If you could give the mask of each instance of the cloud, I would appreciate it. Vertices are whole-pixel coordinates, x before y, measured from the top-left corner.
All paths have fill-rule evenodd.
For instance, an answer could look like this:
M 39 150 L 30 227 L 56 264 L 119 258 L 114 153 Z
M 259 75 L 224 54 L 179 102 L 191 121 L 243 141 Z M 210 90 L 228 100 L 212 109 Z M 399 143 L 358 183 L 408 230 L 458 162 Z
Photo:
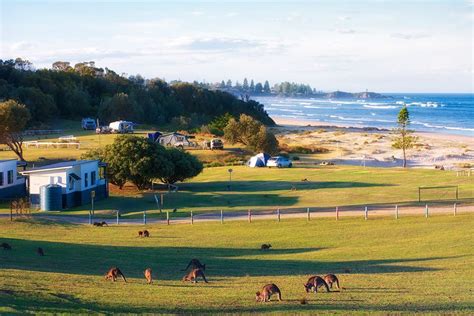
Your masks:
M 339 28 L 341 29 L 336 29 L 337 32 L 343 34 L 353 34 L 358 33 L 353 29 Z
M 403 39 L 408 40 L 426 38 L 431 36 L 425 33 L 393 33 L 389 35 L 393 38 Z
M 349 16 L 338 16 L 338 20 L 342 21 L 346 21 L 351 20 L 351 17 Z
M 17 42 L 10 45 L 10 50 L 15 51 L 20 51 L 29 50 L 35 47 L 35 46 L 36 45 L 31 42 L 23 41 L 19 41 L 21 42 Z
M 190 12 L 191 15 L 196 16 L 201 16 L 205 14 L 205 12 L 197 10 Z

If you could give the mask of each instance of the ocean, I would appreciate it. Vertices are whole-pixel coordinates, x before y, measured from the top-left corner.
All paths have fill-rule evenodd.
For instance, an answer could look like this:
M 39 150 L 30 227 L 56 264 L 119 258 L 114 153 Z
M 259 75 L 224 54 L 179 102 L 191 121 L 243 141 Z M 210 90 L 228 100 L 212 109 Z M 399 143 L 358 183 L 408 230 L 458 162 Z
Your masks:
M 384 99 L 339 99 L 298 98 L 284 97 L 252 97 L 257 101 L 263 104 L 269 115 L 273 117 L 282 117 L 307 121 L 316 121 L 331 124 L 342 124 L 348 126 L 373 127 L 390 129 L 396 127 L 397 114 L 405 104 L 409 110 L 412 130 L 474 136 L 474 94 L 383 94 L 392 98 Z

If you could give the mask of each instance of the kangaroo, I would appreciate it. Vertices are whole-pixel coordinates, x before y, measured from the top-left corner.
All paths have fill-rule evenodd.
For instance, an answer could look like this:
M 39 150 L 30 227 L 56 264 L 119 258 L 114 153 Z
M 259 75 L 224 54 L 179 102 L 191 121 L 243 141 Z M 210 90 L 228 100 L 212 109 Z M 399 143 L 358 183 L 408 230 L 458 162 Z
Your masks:
M 12 247 L 7 243 L 2 243 L 1 245 L 0 243 L 0 247 L 1 247 L 5 250 L 12 250 Z
M 328 285 L 324 279 L 318 276 L 313 276 L 309 278 L 306 284 L 304 284 L 305 289 L 307 293 L 311 292 L 312 291 L 316 293 L 317 293 L 319 287 L 323 286 L 326 288 L 327 292 L 330 292 L 329 286 Z
M 151 268 L 147 268 L 144 272 L 144 275 L 146 279 L 148 284 L 151 284 L 153 280 L 152 279 L 152 270 Z
M 261 250 L 268 250 L 273 246 L 270 244 L 262 244 L 261 246 Z
M 38 247 L 37 250 L 37 254 L 40 256 L 44 256 L 44 252 L 42 248 L 40 247 Z
M 256 301 L 259 302 L 266 302 L 270 301 L 271 295 L 276 294 L 277 294 L 278 300 L 281 301 L 281 292 L 277 285 L 273 284 L 268 284 L 263 287 L 262 291 L 260 291 L 256 292 Z
M 118 276 L 121 276 L 125 283 L 126 282 L 127 282 L 125 277 L 124 275 L 119 268 L 115 267 L 113 267 L 109 269 L 109 270 L 105 275 L 105 280 L 111 280 L 114 282 L 116 281 Z
M 209 283 L 208 282 L 206 278 L 202 269 L 196 268 L 198 269 L 193 269 L 193 270 L 183 277 L 182 281 L 184 282 L 186 281 L 190 281 L 193 283 L 197 283 L 197 277 L 202 277 L 205 283 Z
M 150 237 L 150 234 L 148 230 L 144 230 L 143 233 L 143 237 Z
M 138 237 L 143 237 L 143 231 L 139 231 L 138 233 Z
M 201 264 L 199 260 L 197 259 L 191 259 L 186 268 L 180 271 L 186 271 L 190 266 L 193 269 L 200 269 L 204 271 L 206 268 L 206 264 Z
M 104 221 L 100 222 L 94 222 L 93 225 L 99 227 L 108 226 L 108 224 Z
M 332 285 L 335 284 L 337 288 L 337 289 L 341 289 L 339 285 L 339 282 L 337 276 L 333 274 L 328 274 L 323 277 L 323 278 L 325 281 L 329 286 L 332 290 Z

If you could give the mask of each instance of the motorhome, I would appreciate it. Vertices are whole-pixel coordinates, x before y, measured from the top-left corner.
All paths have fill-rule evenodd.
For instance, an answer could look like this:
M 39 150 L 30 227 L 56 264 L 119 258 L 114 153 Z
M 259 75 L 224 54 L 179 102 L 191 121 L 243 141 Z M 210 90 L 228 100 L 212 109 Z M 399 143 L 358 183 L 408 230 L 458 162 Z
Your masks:
M 129 121 L 125 121 L 121 120 L 121 121 L 110 122 L 109 127 L 113 133 L 133 133 L 134 131 L 134 123 Z

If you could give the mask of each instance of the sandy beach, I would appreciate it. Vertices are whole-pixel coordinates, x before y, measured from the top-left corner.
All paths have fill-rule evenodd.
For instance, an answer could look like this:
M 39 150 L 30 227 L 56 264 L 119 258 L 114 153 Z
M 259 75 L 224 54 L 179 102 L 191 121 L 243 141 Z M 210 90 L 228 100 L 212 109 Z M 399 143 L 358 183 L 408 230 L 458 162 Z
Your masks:
M 339 164 L 362 165 L 380 167 L 400 167 L 402 163 L 402 152 L 391 147 L 393 136 L 390 130 L 359 126 L 348 126 L 295 119 L 284 117 L 272 117 L 278 125 L 275 129 L 277 137 L 280 142 L 289 146 L 300 146 L 321 147 L 329 150 L 323 159 Z M 414 132 L 418 139 L 415 147 L 407 152 L 408 166 L 413 167 L 433 168 L 437 167 L 452 170 L 462 169 L 467 167 L 474 168 L 474 137 L 449 134 L 422 132 Z

